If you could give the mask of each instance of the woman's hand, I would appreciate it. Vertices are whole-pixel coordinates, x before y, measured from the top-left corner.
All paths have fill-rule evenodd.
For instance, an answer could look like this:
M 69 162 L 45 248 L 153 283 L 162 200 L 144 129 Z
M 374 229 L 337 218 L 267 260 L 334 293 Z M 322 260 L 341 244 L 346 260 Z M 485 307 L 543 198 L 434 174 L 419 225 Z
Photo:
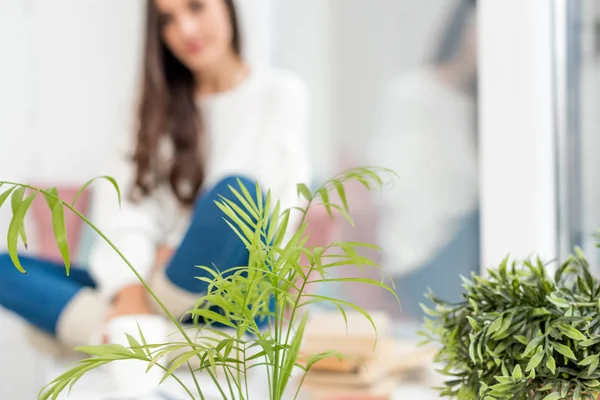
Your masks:
M 151 314 L 152 312 L 151 307 L 150 307 L 146 290 L 143 285 L 134 285 L 124 288 L 116 297 L 112 309 L 109 313 L 108 318 L 109 320 L 117 317 L 130 315 Z
M 150 300 L 147 292 L 144 286 L 140 284 L 136 284 L 127 287 L 120 291 L 115 298 L 113 305 L 107 316 L 107 322 L 115 318 L 132 315 L 143 315 L 152 314 L 153 312 L 149 302 Z M 158 246 L 155 257 L 157 268 L 163 268 L 167 264 L 173 253 L 173 249 L 166 246 Z M 107 344 L 108 340 L 105 335 L 103 342 Z

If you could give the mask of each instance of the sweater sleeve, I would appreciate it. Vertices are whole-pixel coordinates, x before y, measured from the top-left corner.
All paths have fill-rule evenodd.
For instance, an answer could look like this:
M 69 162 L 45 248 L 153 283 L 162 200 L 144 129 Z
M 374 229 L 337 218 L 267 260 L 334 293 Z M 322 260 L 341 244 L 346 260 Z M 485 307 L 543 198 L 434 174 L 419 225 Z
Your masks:
M 163 224 L 161 220 L 161 208 L 158 200 L 155 195 L 146 197 L 135 203 L 129 200 L 129 196 L 135 176 L 135 167 L 127 158 L 131 145 L 127 144 L 119 149 L 113 156 L 108 167 L 108 175 L 115 179 L 119 186 L 121 193 L 121 206 L 119 207 L 116 191 L 109 182 L 98 183 L 95 188 L 93 202 L 93 218 L 97 225 L 107 237 L 125 257 L 144 279 L 148 278 L 153 267 L 156 247 L 165 235 Z M 102 237 L 95 241 L 90 254 L 90 273 L 97 283 L 100 292 L 106 299 L 112 299 L 119 291 L 127 286 L 141 282 L 115 250 Z

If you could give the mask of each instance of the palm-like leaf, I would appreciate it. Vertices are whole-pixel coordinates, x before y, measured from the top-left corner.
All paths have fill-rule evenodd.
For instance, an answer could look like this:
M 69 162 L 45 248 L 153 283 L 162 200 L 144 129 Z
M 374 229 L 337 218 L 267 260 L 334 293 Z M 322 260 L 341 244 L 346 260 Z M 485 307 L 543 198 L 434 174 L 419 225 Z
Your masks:
M 174 374 L 185 365 L 193 374 L 203 371 L 213 378 L 224 398 L 247 398 L 249 391 L 246 377 L 251 368 L 264 367 L 267 371 L 271 400 L 280 400 L 289 384 L 294 369 L 299 368 L 306 374 L 317 361 L 330 354 L 313 355 L 306 364 L 299 363 L 300 349 L 308 315 L 300 309 L 316 302 L 329 302 L 339 309 L 343 316 L 349 309 L 359 312 L 377 329 L 369 314 L 358 305 L 336 298 L 304 293 L 308 284 L 361 283 L 378 287 L 395 294 L 394 290 L 381 281 L 363 278 L 333 276 L 328 270 L 345 265 L 380 268 L 373 260 L 360 255 L 358 249 L 365 247 L 378 248 L 366 243 L 336 242 L 324 247 L 307 247 L 308 210 L 315 206 L 322 206 L 332 218 L 338 214 L 352 223 L 345 185 L 348 181 L 357 181 L 368 189 L 385 185 L 382 175 L 394 175 L 388 170 L 373 168 L 356 168 L 336 176 L 312 192 L 305 184 L 298 184 L 298 194 L 306 200 L 306 207 L 281 210 L 280 202 L 274 201 L 270 192 L 263 194 L 259 185 L 249 189 L 240 182 L 229 189 L 238 202 L 222 197 L 216 202 L 227 222 L 249 251 L 249 264 L 221 272 L 210 266 L 200 266 L 211 278 L 200 278 L 208 283 L 207 294 L 200 298 L 190 313 L 196 322 L 201 319 L 205 326 L 196 326 L 196 335 L 191 335 L 170 314 L 140 276 L 138 277 L 170 317 L 185 340 L 159 344 L 147 344 L 141 331 L 142 343 L 129 336 L 130 347 L 108 345 L 85 347 L 78 349 L 91 356 L 57 378 L 40 392 L 40 399 L 52 399 L 71 386 L 87 372 L 111 362 L 130 359 L 147 361 L 149 368 L 164 368 L 164 379 L 171 377 L 178 380 L 192 399 L 194 389 L 186 387 Z M 58 245 L 68 270 L 69 257 L 64 224 L 64 208 L 74 212 L 99 233 L 127 263 L 132 270 L 138 274 L 109 239 L 71 205 L 62 202 L 55 189 L 41 190 L 13 183 L 0 197 L 0 206 L 12 193 L 16 193 L 12 203 L 16 210 L 13 225 L 9 230 L 9 251 L 16 256 L 16 237 L 24 238 L 22 222 L 31 200 L 39 193 L 43 194 L 53 214 L 53 224 Z M 291 213 L 301 213 L 300 225 L 292 229 L 290 223 Z M 212 328 L 213 324 L 229 327 L 233 333 L 226 333 Z M 268 319 L 270 330 L 261 331 L 259 321 Z M 35 194 L 23 199 L 24 190 L 19 188 L 35 189 Z M 227 382 L 226 386 L 217 378 L 219 369 Z M 115 181 L 108 177 L 103 177 L 116 187 L 120 199 L 120 193 Z M 203 394 L 196 380 L 195 389 L 202 400 Z M 95 180 L 91 180 L 82 187 L 82 192 Z M 318 272 L 319 279 L 313 278 L 313 272 Z

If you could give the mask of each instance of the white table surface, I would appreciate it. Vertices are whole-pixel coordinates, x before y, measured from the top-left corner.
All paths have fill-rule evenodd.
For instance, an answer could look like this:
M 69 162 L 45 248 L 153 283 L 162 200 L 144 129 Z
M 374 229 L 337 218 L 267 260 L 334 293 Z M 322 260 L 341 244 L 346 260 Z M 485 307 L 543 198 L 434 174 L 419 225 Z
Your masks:
M 136 395 L 124 393 L 117 393 L 113 388 L 107 373 L 103 371 L 96 371 L 83 378 L 76 384 L 71 394 L 59 397 L 60 400 L 182 400 L 189 399 L 189 396 L 182 392 L 178 384 L 173 380 L 168 380 L 154 393 L 146 395 Z M 401 383 L 395 392 L 393 398 L 399 400 L 415 399 L 422 400 L 431 400 L 440 398 L 436 392 L 422 384 Z M 267 381 L 260 376 L 255 376 L 250 380 L 251 390 L 251 400 L 268 400 L 268 391 L 263 383 Z M 200 378 L 200 384 L 203 389 L 208 400 L 223 400 L 219 392 L 210 380 Z M 190 376 L 179 376 L 191 389 L 195 386 Z M 292 399 L 293 395 L 288 397 Z
M 189 395 L 185 394 L 175 380 L 170 378 L 157 389 L 152 395 L 132 395 L 125 393 L 117 393 L 108 371 L 110 365 L 95 371 L 90 372 L 77 383 L 70 394 L 61 396 L 58 400 L 182 400 L 189 399 Z M 424 382 L 406 383 L 401 383 L 395 392 L 394 399 L 402 400 L 411 399 L 427 400 L 440 398 L 438 394 L 429 387 L 438 386 L 443 382 L 435 371 L 432 365 L 425 375 Z M 250 379 L 251 389 L 251 400 L 268 400 L 268 390 L 266 386 L 267 379 L 262 373 L 262 369 L 257 369 Z M 199 380 L 207 400 L 222 400 L 222 397 L 212 381 L 207 377 L 200 377 Z M 403 324 L 394 327 L 394 337 L 412 338 L 416 329 L 408 324 Z M 195 388 L 192 378 L 185 370 L 177 375 L 190 388 Z M 47 381 L 49 382 L 63 372 L 62 368 L 58 366 L 47 373 Z M 290 388 L 290 399 L 292 399 L 296 388 Z M 64 365 L 64 361 L 60 364 Z

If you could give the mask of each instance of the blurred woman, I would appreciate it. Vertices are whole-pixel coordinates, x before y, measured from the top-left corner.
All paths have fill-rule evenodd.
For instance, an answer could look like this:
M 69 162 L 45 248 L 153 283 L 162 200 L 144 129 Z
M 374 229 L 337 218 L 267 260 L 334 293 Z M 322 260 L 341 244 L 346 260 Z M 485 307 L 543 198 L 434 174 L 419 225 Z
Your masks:
M 213 266 L 221 271 L 248 263 L 248 250 L 228 226 L 214 202 L 222 196 L 243 207 L 230 191 L 229 185 L 237 187 L 238 178 L 245 186 L 253 187 L 257 181 L 286 207 L 296 206 L 296 182 L 307 182 L 310 176 L 307 139 L 308 95 L 304 84 L 291 73 L 245 63 L 242 54 L 242 38 L 233 0 L 148 0 L 147 7 L 143 82 L 135 136 L 124 138 L 125 148 L 111 164 L 111 174 L 129 196 L 119 210 L 114 190 L 108 185 L 100 185 L 94 195 L 94 219 L 156 292 L 174 315 L 183 316 L 207 288 L 206 283 L 194 278 L 207 274 L 194 266 Z M 64 267 L 42 259 L 22 258 L 28 276 L 18 274 L 6 255 L 0 257 L 0 305 L 19 315 L 32 325 L 70 347 L 90 343 L 112 317 L 157 313 L 158 309 L 134 275 L 115 252 L 99 239 L 91 252 L 89 269 L 73 268 L 70 278 L 65 276 Z
M 378 231 L 379 243 L 385 250 L 383 265 L 395 279 L 397 292 L 403 304 L 403 316 L 417 318 L 422 315 L 419 305 L 424 299 L 423 294 L 429 287 L 440 297 L 449 300 L 458 300 L 460 292 L 460 274 L 467 275 L 479 269 L 478 165 L 477 154 L 476 109 L 477 50 L 476 39 L 476 2 L 472 0 L 459 0 L 442 35 L 439 48 L 427 66 L 401 77 L 389 85 L 384 104 L 381 124 L 369 150 L 371 163 L 388 167 L 398 173 L 400 178 L 385 196 L 379 210 L 381 216 Z

